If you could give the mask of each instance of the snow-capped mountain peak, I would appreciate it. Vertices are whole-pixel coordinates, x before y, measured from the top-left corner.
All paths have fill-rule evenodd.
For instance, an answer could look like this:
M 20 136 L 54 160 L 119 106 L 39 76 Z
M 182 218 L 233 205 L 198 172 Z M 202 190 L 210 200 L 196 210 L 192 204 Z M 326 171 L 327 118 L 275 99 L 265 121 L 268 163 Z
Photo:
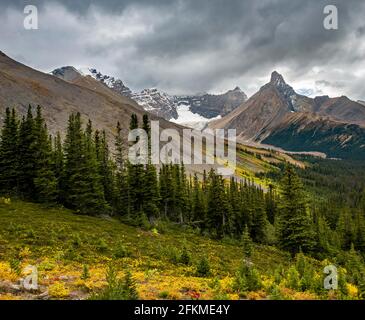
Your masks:
M 211 120 L 216 119 L 228 113 L 237 107 L 248 98 L 239 87 L 230 90 L 223 94 L 213 95 L 206 93 L 184 96 L 174 96 L 155 88 L 148 88 L 138 92 L 134 92 L 124 84 L 122 80 L 99 72 L 97 69 L 88 67 L 76 68 L 69 66 L 53 70 L 52 74 L 67 81 L 72 81 L 80 77 L 91 77 L 123 96 L 129 97 L 135 101 L 147 111 L 165 119 L 194 128 L 203 128 Z
M 77 78 L 83 75 L 83 74 L 78 71 L 80 70 L 78 70 L 72 66 L 65 66 L 56 69 L 51 72 L 49 72 L 53 75 L 66 81 L 72 81 Z
M 134 100 L 143 107 L 147 111 L 153 112 L 155 114 L 169 120 L 172 118 L 177 120 L 178 115 L 176 110 L 177 104 L 176 98 L 167 94 L 166 92 L 160 91 L 156 88 L 150 88 L 148 89 L 144 89 L 138 93 L 133 93 L 131 97 Z
M 103 83 L 110 88 L 124 96 L 131 97 L 132 95 L 132 91 L 126 86 L 125 85 L 122 80 L 118 79 L 115 78 L 111 76 L 105 75 L 98 71 L 98 69 L 85 67 L 78 70 L 82 75 L 86 76 L 90 76 L 95 79 Z

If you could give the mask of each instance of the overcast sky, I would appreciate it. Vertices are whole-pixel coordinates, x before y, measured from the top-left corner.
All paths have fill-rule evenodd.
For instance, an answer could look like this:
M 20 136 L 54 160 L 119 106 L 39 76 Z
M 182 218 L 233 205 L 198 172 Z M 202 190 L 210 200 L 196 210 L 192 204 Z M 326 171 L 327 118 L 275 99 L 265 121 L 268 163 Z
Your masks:
M 103 73 L 118 77 L 134 90 L 150 87 L 156 87 L 172 94 L 203 92 L 219 93 L 239 86 L 250 96 L 267 82 L 273 70 L 277 70 L 297 90 L 312 95 L 327 94 L 331 96 L 347 95 L 354 99 L 365 99 L 365 0 L 334 1 L 306 0 L 178 0 L 174 1 L 160 0 L 110 0 L 94 1 L 90 0 L 38 1 L 0 0 L 0 50 L 17 60 L 40 70 L 49 72 L 57 67 L 68 65 L 79 67 L 94 67 Z M 336 4 L 339 14 L 339 30 L 326 30 L 323 26 L 323 8 L 328 4 Z M 23 26 L 25 4 L 35 4 L 39 11 L 39 30 L 25 30 Z

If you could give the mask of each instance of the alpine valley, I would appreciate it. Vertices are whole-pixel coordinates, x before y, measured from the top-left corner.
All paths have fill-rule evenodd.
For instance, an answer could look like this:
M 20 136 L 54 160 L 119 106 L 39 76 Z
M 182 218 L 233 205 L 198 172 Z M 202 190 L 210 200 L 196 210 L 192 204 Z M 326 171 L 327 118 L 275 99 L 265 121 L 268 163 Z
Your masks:
M 0 300 L 155 300 L 160 299 L 181 300 L 357 300 L 365 298 L 365 103 L 342 96 L 337 97 L 321 96 L 312 98 L 297 93 L 276 70 L 271 75 L 270 81 L 249 98 L 238 86 L 225 92 L 173 95 L 156 88 L 130 89 L 127 80 L 103 74 L 95 68 L 81 68 L 77 65 L 61 67 L 47 73 L 29 67 L 0 52 Z M 147 138 L 152 136 L 152 120 L 159 121 L 160 130 L 169 129 L 180 137 L 184 129 L 235 129 L 237 133 L 236 163 L 230 176 L 221 175 L 216 167 L 229 167 L 228 161 L 187 165 L 184 161 L 153 164 L 149 156 L 144 164 L 132 162 L 127 154 L 135 145 L 127 139 L 130 130 L 143 129 Z M 187 304 L 186 314 L 227 313 L 228 309 L 217 303 L 209 305 Z M 174 310 L 140 303 L 134 314 L 168 316 Z M 206 137 L 200 144 L 206 156 L 209 150 Z M 218 153 L 212 153 L 213 160 L 220 160 Z M 145 150 L 150 151 L 155 145 L 152 141 Z M 232 141 L 222 139 L 224 147 Z M 331 276 L 331 286 L 324 285 Z M 166 138 L 162 147 L 171 142 Z

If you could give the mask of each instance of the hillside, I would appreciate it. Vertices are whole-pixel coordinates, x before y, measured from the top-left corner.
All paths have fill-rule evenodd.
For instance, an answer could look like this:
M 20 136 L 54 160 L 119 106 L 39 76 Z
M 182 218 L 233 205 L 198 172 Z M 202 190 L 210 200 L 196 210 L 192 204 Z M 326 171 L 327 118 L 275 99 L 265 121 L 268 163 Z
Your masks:
M 145 299 L 209 299 L 261 299 L 269 296 L 290 299 L 312 299 L 321 297 L 318 293 L 291 289 L 285 271 L 280 279 L 275 276 L 276 270 L 287 270 L 290 265 L 295 263 L 288 254 L 269 246 L 256 245 L 251 258 L 253 265 L 261 275 L 262 283 L 258 289 L 243 295 L 235 286 L 235 275 L 241 264 L 243 257 L 242 246 L 236 241 L 215 241 L 198 235 L 191 230 L 167 223 L 162 223 L 152 230 L 144 230 L 126 225 L 113 218 L 80 216 L 61 208 L 49 208 L 34 204 L 16 201 L 9 204 L 0 204 L 0 299 L 86 299 L 94 292 L 98 292 L 107 285 L 105 278 L 106 265 L 112 261 L 122 276 L 126 270 L 131 270 L 140 298 Z M 17 280 L 21 277 L 23 268 L 29 264 L 38 266 L 40 290 L 32 293 L 22 290 Z M 197 266 L 204 255 L 208 259 L 210 266 L 209 274 L 197 277 Z M 320 277 L 321 263 L 313 260 L 311 264 L 317 268 Z M 89 270 L 89 277 L 83 278 L 83 269 L 86 264 Z M 185 247 L 190 258 L 180 259 Z
M 47 122 L 50 132 L 54 135 L 57 131 L 64 132 L 69 114 L 73 112 L 80 112 L 83 119 L 91 119 L 95 127 L 100 130 L 105 129 L 110 136 L 114 132 L 118 120 L 123 128 L 128 130 L 130 118 L 133 113 L 137 114 L 141 119 L 142 115 L 146 113 L 136 102 L 115 92 L 100 82 L 90 77 L 82 77 L 71 70 L 65 80 L 59 78 L 52 75 L 43 73 L 28 67 L 13 60 L 1 52 L 0 55 L 0 116 L 3 117 L 6 107 L 14 107 L 21 114 L 25 114 L 29 103 L 34 106 L 41 105 L 44 110 L 43 112 Z M 161 128 L 181 128 L 180 126 L 168 122 L 151 114 L 151 118 L 160 120 L 160 124 Z
M 301 114 L 303 115 L 291 114 L 286 118 L 285 125 L 281 124 L 261 142 L 271 145 L 277 145 L 286 150 L 293 151 L 301 151 L 305 150 L 322 152 L 326 154 L 330 157 L 336 158 L 358 160 L 365 159 L 365 128 L 354 124 L 337 122 L 327 117 L 324 117 Z

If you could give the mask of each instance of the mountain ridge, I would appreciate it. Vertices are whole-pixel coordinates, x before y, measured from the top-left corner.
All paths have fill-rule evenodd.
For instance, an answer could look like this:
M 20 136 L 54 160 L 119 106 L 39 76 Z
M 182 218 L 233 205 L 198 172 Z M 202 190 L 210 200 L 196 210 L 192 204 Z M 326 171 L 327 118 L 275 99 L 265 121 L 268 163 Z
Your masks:
M 194 113 L 209 119 L 219 116 L 224 116 L 237 107 L 243 102 L 247 100 L 247 95 L 237 86 L 233 89 L 221 94 L 210 94 L 206 93 L 193 95 L 186 95 L 178 96 L 169 94 L 156 88 L 145 88 L 138 92 L 133 92 L 130 88 L 126 86 L 122 80 L 111 76 L 106 75 L 94 68 L 83 68 L 77 69 L 72 66 L 66 66 L 55 69 L 50 73 L 66 81 L 76 82 L 73 80 L 82 77 L 87 77 L 89 76 L 103 84 L 114 91 L 135 101 L 147 111 L 152 113 L 167 120 L 178 119 L 178 114 L 177 109 L 180 104 L 189 104 L 189 110 Z
M 293 151 L 311 151 L 328 152 L 330 156 L 334 154 L 343 154 L 347 157 L 351 156 L 351 151 L 345 152 L 334 151 L 334 149 L 345 149 L 341 141 L 344 134 L 349 135 L 346 148 L 351 150 L 351 144 L 355 151 L 363 156 L 364 145 L 362 135 L 362 130 L 365 126 L 365 107 L 359 103 L 351 100 L 345 96 L 331 98 L 326 96 L 311 98 L 296 93 L 292 87 L 286 83 L 282 75 L 275 71 L 271 75 L 270 81 L 261 87 L 259 91 L 236 109 L 221 119 L 211 122 L 209 126 L 213 128 L 222 128 L 226 129 L 235 128 L 240 141 L 251 141 L 268 144 Z M 308 142 L 304 144 L 301 135 L 311 131 L 313 143 Z M 292 139 L 285 140 L 283 132 L 291 137 L 296 136 L 298 140 Z M 338 128 L 342 125 L 350 132 L 344 132 Z M 321 133 L 320 137 L 315 135 L 316 127 Z M 331 136 L 331 131 L 341 131 L 340 135 L 333 133 Z M 323 140 L 332 140 L 331 144 L 326 144 Z M 300 126 L 292 125 L 300 121 Z M 331 145 L 330 149 L 325 148 Z M 318 146 L 318 151 L 314 148 Z

